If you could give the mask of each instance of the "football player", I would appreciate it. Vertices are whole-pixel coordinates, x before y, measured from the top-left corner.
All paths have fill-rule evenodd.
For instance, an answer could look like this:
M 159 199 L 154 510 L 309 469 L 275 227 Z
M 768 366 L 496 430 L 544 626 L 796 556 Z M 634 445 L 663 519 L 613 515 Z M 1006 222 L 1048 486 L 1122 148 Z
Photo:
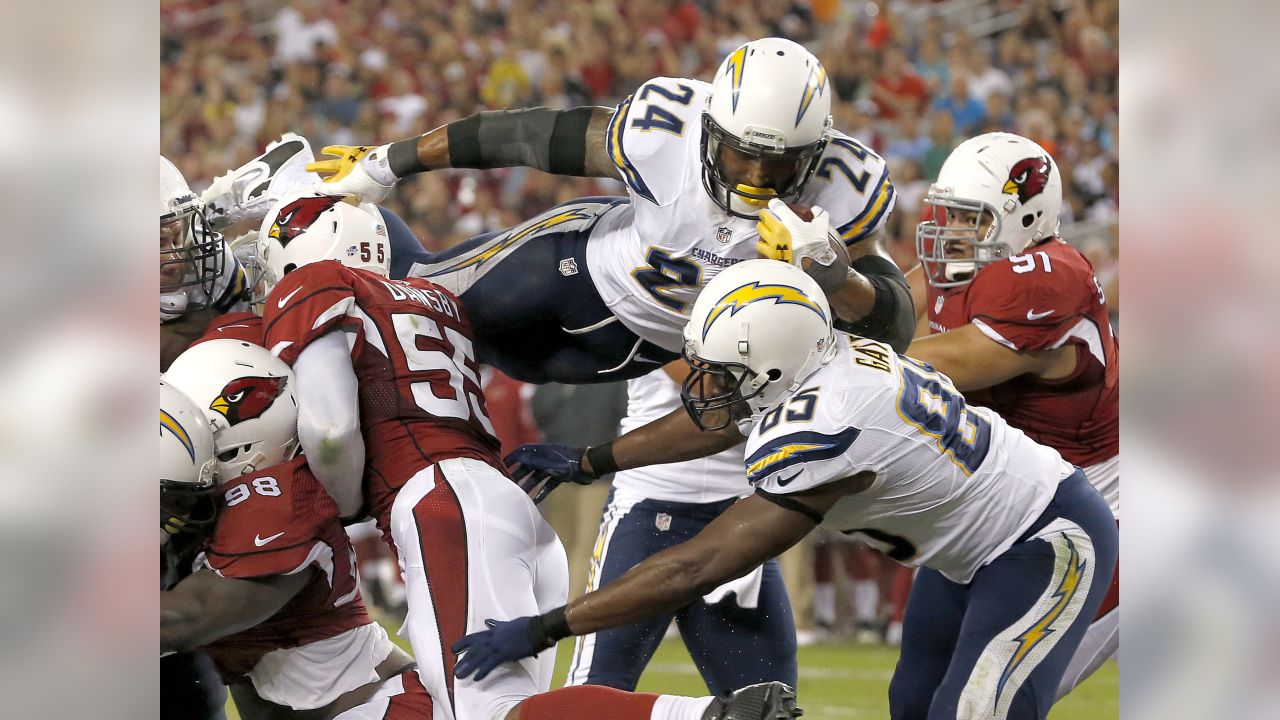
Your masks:
M 204 415 L 181 393 L 160 381 L 161 486 L 160 587 L 162 591 L 171 589 L 192 571 L 203 535 L 212 525 L 215 509 L 211 494 L 215 490 L 216 480 L 212 434 Z M 162 656 L 160 666 L 160 717 L 166 720 L 223 720 L 226 694 L 211 660 L 206 655 L 195 653 L 175 653 Z
M 240 264 L 220 235 L 213 231 L 205 215 L 203 204 L 174 164 L 162 156 L 160 160 L 160 266 L 161 370 L 165 368 L 203 329 L 213 316 L 232 309 L 244 299 L 247 286 L 246 276 Z
M 679 608 L 720 584 L 743 575 L 797 542 L 818 525 L 868 537 L 888 547 L 893 558 L 921 569 L 904 620 L 902 650 L 889 690 L 891 718 L 1045 718 L 1066 665 L 1104 596 L 1117 553 L 1118 534 L 1106 503 L 1080 471 L 988 410 L 968 405 L 947 377 L 877 341 L 833 332 L 830 307 L 817 283 L 794 267 L 761 259 L 730 268 L 711 281 L 695 304 L 685 331 L 685 355 L 692 369 L 682 388 L 682 402 L 696 423 L 712 432 L 749 427 L 744 470 L 756 490 L 721 515 L 693 539 L 646 560 L 609 585 L 542 615 L 498 622 L 458 643 L 460 676 L 482 678 L 512 660 L 537 652 L 566 636 L 597 631 Z
M 332 146 L 323 151 L 339 157 L 309 166 L 327 177 L 322 190 L 380 203 L 402 177 L 434 169 L 526 166 L 556 174 L 613 178 L 625 182 L 630 200 L 591 198 L 563 205 L 510 230 L 478 237 L 436 255 L 397 249 L 394 274 L 429 279 L 461 297 L 476 331 L 476 353 L 511 377 L 530 382 L 602 382 L 637 377 L 679 357 L 681 328 L 701 287 L 726 267 L 761 254 L 795 262 L 816 277 L 832 300 L 841 326 L 906 347 L 915 319 L 905 281 L 873 234 L 885 224 L 895 200 L 884 159 L 865 146 L 831 127 L 832 88 L 819 61 L 799 44 L 769 37 L 739 47 L 724 60 L 710 83 L 686 78 L 653 78 L 615 108 L 583 107 L 560 111 L 543 108 L 481 112 L 419 136 L 377 147 Z M 806 225 L 784 203 L 820 208 Z
M 534 698 L 550 687 L 555 652 L 524 660 L 481 681 L 456 679 L 454 643 L 489 617 L 506 619 L 550 610 L 567 597 L 567 563 L 559 540 L 529 499 L 504 473 L 481 389 L 468 320 L 454 294 L 424 279 L 388 280 L 388 238 L 380 216 L 340 197 L 314 196 L 283 200 L 258 241 L 267 283 L 275 283 L 265 305 L 266 343 L 296 374 L 300 443 L 314 464 L 322 458 L 329 469 L 322 477 L 344 515 L 371 514 L 400 560 L 409 607 L 404 629 L 417 657 L 421 679 L 436 704 L 436 717 L 462 720 L 579 718 L 599 714 L 626 720 L 793 717 L 795 692 L 779 683 L 749 687 L 726 699 L 639 695 L 606 688 L 567 688 Z
M 963 142 L 949 156 L 924 201 L 935 215 L 919 225 L 916 237 L 921 269 L 911 274 L 921 289 L 927 280 L 927 301 L 920 304 L 922 326 L 927 318 L 928 332 L 913 341 L 908 353 L 949 376 L 960 391 L 974 395 L 1038 442 L 1054 448 L 1080 468 L 1108 502 L 1119 522 L 1119 355 L 1103 291 L 1087 258 L 1057 235 L 1063 183 L 1055 160 L 1034 141 L 1007 133 L 988 133 Z M 1066 674 L 1059 694 L 1065 694 L 1117 652 L 1119 638 L 1118 571 L 1099 615 Z
M 328 716 L 356 706 L 379 694 L 393 707 L 430 708 L 430 699 L 415 677 L 412 659 L 393 645 L 381 626 L 371 620 L 360 597 L 353 553 L 329 495 L 307 469 L 305 457 L 289 458 L 296 447 L 296 410 L 289 368 L 258 345 L 236 340 L 221 339 L 200 344 L 177 358 L 162 382 L 161 409 L 162 460 L 168 473 L 161 475 L 162 542 L 172 537 L 201 542 L 200 569 L 161 594 L 161 652 L 201 649 L 213 660 L 244 718 Z M 199 472 L 193 478 L 187 457 L 199 458 Z

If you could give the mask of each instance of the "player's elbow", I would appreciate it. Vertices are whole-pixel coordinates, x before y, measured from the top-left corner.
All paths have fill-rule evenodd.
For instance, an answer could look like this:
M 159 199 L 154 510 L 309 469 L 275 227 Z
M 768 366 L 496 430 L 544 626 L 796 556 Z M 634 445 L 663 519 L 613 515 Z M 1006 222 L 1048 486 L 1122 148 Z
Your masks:
M 681 553 L 669 559 L 666 575 L 668 584 L 674 588 L 682 600 L 681 605 L 707 594 L 723 583 L 717 576 L 715 565 L 711 560 L 713 555 L 705 553 Z
M 904 275 L 891 261 L 877 255 L 868 255 L 855 260 L 853 268 L 865 277 L 875 289 L 873 307 L 869 313 L 855 322 L 837 320 L 836 327 L 840 330 L 887 343 L 897 352 L 904 352 L 910 344 L 916 328 L 915 306 Z
M 298 431 L 299 441 L 311 462 L 327 466 L 343 465 L 343 456 L 361 444 L 359 420 L 357 416 L 343 417 L 325 416 L 309 411 L 303 405 L 299 408 L 298 423 Z

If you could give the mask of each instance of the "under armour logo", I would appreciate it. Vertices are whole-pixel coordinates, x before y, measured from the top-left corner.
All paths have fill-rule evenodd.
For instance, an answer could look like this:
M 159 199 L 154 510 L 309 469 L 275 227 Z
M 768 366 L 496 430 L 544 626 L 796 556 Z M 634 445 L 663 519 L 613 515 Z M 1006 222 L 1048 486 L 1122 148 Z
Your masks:
M 578 267 L 574 258 L 565 258 L 560 261 L 559 266 L 559 272 L 566 277 L 576 275 L 578 272 Z

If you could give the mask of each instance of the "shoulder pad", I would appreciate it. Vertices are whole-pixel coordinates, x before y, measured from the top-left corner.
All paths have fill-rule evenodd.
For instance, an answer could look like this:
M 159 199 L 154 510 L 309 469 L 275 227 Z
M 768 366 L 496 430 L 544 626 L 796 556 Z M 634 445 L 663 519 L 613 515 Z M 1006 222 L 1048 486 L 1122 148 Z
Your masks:
M 711 87 L 707 83 L 689 79 L 660 77 L 647 81 L 617 107 L 606 134 L 606 144 L 611 158 L 620 171 L 631 193 L 657 205 L 667 205 L 674 201 L 686 190 L 683 186 L 689 162 L 697 162 L 701 133 L 701 114 Z
M 885 160 L 872 150 L 853 138 L 837 131 L 829 131 L 829 141 L 813 177 L 807 185 L 802 197 L 806 204 L 820 206 L 829 212 L 832 225 L 848 245 L 869 236 L 884 226 L 894 206 L 895 193 Z

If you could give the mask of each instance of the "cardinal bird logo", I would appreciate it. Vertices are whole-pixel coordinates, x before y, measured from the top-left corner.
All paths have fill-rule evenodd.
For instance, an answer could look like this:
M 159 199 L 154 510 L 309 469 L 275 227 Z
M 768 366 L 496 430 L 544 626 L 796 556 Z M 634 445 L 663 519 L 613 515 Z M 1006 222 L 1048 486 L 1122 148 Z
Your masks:
M 1041 156 L 1023 159 L 1015 164 L 1011 169 L 1009 177 L 1002 190 L 1005 194 L 1017 194 L 1020 203 L 1024 203 L 1042 193 L 1047 186 L 1051 165 L 1050 158 Z
M 257 418 L 267 411 L 284 390 L 287 382 L 287 377 L 266 377 L 249 376 L 237 378 L 228 383 L 217 398 L 208 406 L 226 418 L 229 425 L 233 426 L 241 422 Z
M 269 231 L 269 237 L 277 239 L 283 247 L 309 228 L 321 214 L 343 200 L 339 197 L 325 196 L 300 198 L 290 203 L 279 211 Z

